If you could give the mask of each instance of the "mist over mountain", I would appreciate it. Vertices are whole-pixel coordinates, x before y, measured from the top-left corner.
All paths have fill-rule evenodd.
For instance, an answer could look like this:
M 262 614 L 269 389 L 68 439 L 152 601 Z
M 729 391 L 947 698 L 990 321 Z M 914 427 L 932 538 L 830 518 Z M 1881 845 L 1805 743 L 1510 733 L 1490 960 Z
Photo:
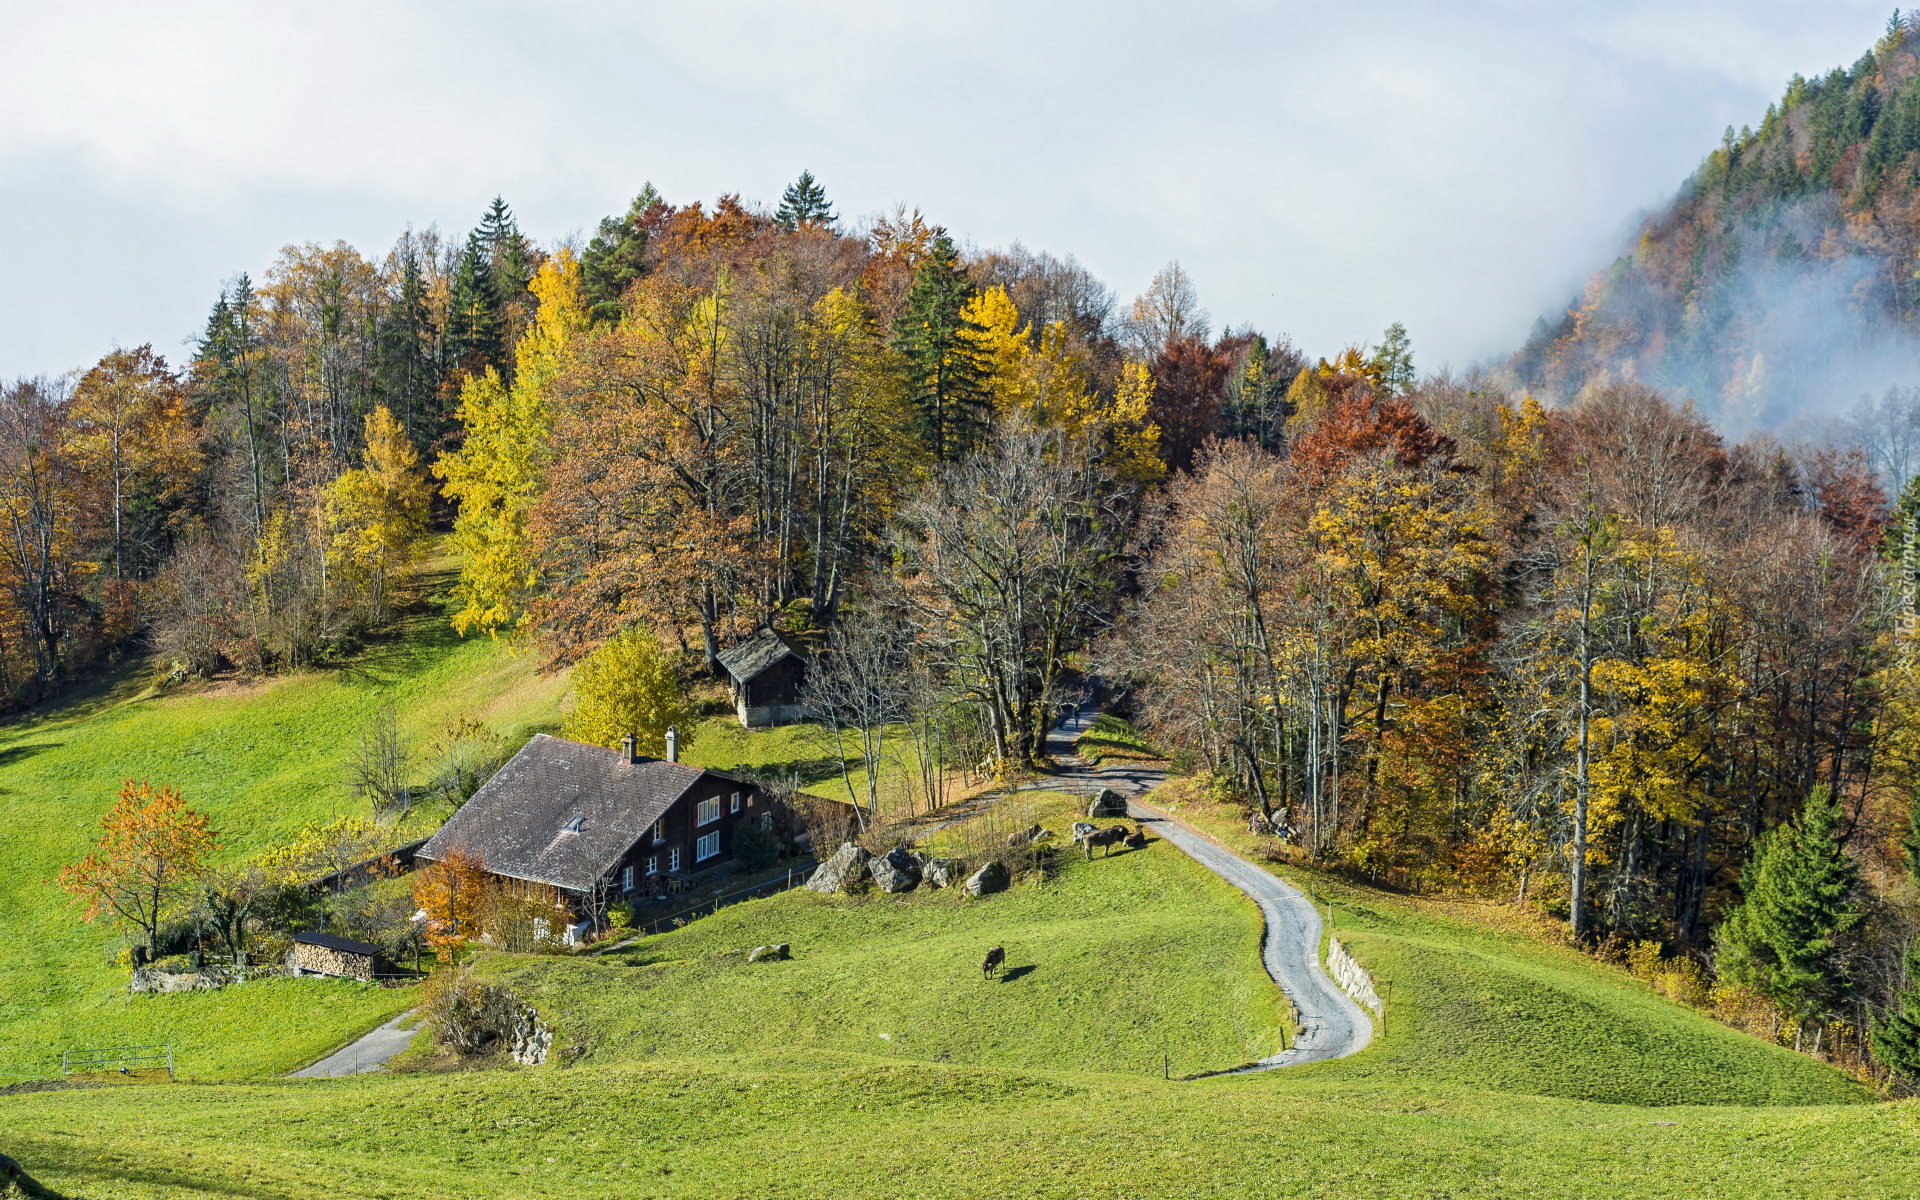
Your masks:
M 1730 129 L 1665 210 L 1646 218 L 1631 249 L 1597 274 L 1557 320 L 1543 317 L 1508 365 L 1516 383 L 1546 397 L 1566 398 L 1609 379 L 1633 379 L 1692 402 L 1729 434 L 1818 427 L 1871 399 L 1884 407 L 1888 392 L 1920 383 L 1920 104 L 1920 17 L 1894 16 L 1883 37 L 1854 64 L 1812 79 L 1795 76 L 1757 128 Z

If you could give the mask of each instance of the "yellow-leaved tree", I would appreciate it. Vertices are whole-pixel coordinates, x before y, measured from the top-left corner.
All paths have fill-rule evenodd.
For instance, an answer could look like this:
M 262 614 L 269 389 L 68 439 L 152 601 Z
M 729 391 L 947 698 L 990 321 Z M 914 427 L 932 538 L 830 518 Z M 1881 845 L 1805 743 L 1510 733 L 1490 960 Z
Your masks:
M 537 461 L 550 428 L 548 385 L 570 360 L 575 337 L 588 326 L 580 266 L 572 252 L 563 248 L 548 259 L 529 286 L 539 303 L 536 319 L 516 347 L 516 379 L 510 390 L 490 367 L 483 376 L 469 378 L 462 388 L 458 413 L 466 433 L 461 446 L 438 459 L 432 470 L 443 482 L 443 491 L 458 507 L 452 540 L 465 559 L 453 596 L 461 605 L 452 622 L 463 636 L 477 628 L 493 636 L 498 630 L 518 631 L 526 622 L 526 601 L 537 576 L 527 538 L 527 514 L 540 484 Z
M 690 744 L 694 733 L 691 708 L 686 701 L 675 662 L 654 636 L 641 629 L 631 627 L 607 641 L 575 666 L 572 681 L 577 703 L 564 724 L 564 737 L 617 749 L 626 735 L 635 737 L 637 752 L 661 758 L 665 753 L 665 733 L 669 727 L 678 726 L 681 747 Z
M 340 474 L 326 490 L 326 515 L 332 539 L 328 562 L 334 577 L 357 593 L 367 619 L 375 624 L 385 619 L 391 589 L 413 563 L 427 527 L 429 491 L 419 468 L 419 458 L 402 426 L 383 405 L 365 417 L 366 445 L 363 466 Z
M 996 417 L 1015 411 L 1032 411 L 1040 398 L 1034 394 L 1032 378 L 1026 368 L 1031 351 L 1030 326 L 1022 330 L 1018 311 L 1004 287 L 995 286 L 978 292 L 963 306 L 961 336 L 973 345 L 978 361 L 986 368 L 988 389 L 992 397 Z

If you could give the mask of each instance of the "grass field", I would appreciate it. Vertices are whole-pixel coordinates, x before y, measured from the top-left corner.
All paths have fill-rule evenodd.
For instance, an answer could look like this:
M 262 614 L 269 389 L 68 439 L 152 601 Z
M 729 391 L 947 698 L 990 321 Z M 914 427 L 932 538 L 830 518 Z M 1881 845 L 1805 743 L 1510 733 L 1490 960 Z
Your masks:
M 1259 968 L 1256 910 L 1166 843 L 1092 862 L 1063 855 L 1048 879 L 975 901 L 954 892 L 829 898 L 800 892 L 749 902 L 597 958 L 482 955 L 476 970 L 533 1000 L 557 1031 L 548 1065 L 306 1081 L 274 1078 L 383 1018 L 413 996 L 340 982 L 273 980 L 196 996 L 126 997 L 117 936 L 81 925 L 44 878 L 93 842 L 95 821 L 125 774 L 178 783 L 227 830 L 236 855 L 344 804 L 338 765 L 370 712 L 392 697 L 416 737 L 465 715 L 514 736 L 554 724 L 564 686 L 491 642 L 459 642 L 430 616 L 361 665 L 238 691 L 156 696 L 112 685 L 0 732 L 0 897 L 10 937 L 0 942 L 0 1063 L 56 1060 L 60 1046 L 108 1040 L 175 1042 L 184 1082 L 0 1093 L 0 1146 L 53 1186 L 84 1197 L 334 1197 L 957 1196 L 1920 1196 L 1920 1103 L 1881 1104 L 1825 1066 L 1728 1030 L 1483 905 L 1386 895 L 1285 868 L 1280 873 L 1334 901 L 1336 931 L 1391 992 L 1387 1026 L 1368 1051 L 1347 1060 L 1252 1076 L 1158 1079 L 1163 1046 L 1176 1076 L 1245 1062 L 1277 1044 L 1284 1005 Z M 720 766 L 805 758 L 801 733 L 741 734 L 716 717 L 688 758 Z M 1179 815 L 1245 851 L 1254 849 L 1231 814 L 1188 802 Z M 977 962 L 988 944 L 1007 947 L 1008 978 L 984 983 Z M 793 961 L 746 965 L 745 949 L 789 941 Z M 1068 819 L 1065 800 L 1022 794 L 1056 830 Z
M 128 996 L 126 968 L 112 964 L 125 942 L 111 927 L 85 924 L 52 879 L 61 866 L 84 855 L 99 838 L 98 822 L 128 777 L 179 786 L 190 806 L 209 813 L 223 837 L 222 858 L 238 858 L 291 834 L 305 821 L 365 810 L 343 787 L 343 764 L 372 713 L 389 701 L 396 703 L 403 731 L 422 745 L 457 717 L 479 720 L 512 739 L 552 726 L 565 679 L 539 677 L 531 656 L 513 656 L 502 643 L 455 637 L 437 603 L 410 618 L 395 637 L 373 646 L 349 666 L 249 684 L 227 682 L 155 694 L 140 671 L 128 670 L 50 708 L 0 726 L 0 912 L 7 914 L 0 944 L 0 1071 L 31 1076 L 57 1063 L 63 1047 L 171 1040 L 185 1069 L 217 1077 L 246 1077 L 281 1072 L 384 1020 L 406 1003 L 403 993 L 308 981 L 262 982 L 215 995 Z
M 1260 918 L 1252 903 L 1169 845 L 1156 841 L 1145 849 L 1087 861 L 1071 848 L 1054 854 L 1055 872 L 1043 884 L 1020 883 L 1003 895 L 973 898 L 958 890 L 828 897 L 802 890 L 740 904 L 674 932 L 593 958 L 487 956 L 481 974 L 512 986 L 544 1012 L 554 1012 L 564 1052 L 588 1063 L 820 1050 L 909 1060 L 1159 1073 L 1167 1049 L 1179 1074 L 1224 1069 L 1277 1051 L 1285 1008 L 1258 960 Z M 746 951 L 774 941 L 793 945 L 793 961 L 747 964 Z M 983 982 L 980 961 L 994 944 L 1008 952 L 1003 977 Z M 1061 833 L 1074 816 L 1067 802 L 1034 815 Z

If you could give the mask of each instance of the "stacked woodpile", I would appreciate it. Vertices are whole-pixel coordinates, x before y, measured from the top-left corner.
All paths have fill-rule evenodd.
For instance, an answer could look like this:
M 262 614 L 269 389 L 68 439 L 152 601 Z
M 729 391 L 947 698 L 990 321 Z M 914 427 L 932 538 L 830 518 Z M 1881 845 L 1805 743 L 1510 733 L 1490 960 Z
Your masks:
M 374 945 L 326 935 L 302 934 L 296 938 L 289 957 L 290 965 L 300 972 L 351 978 L 371 982 L 376 974 L 381 953 L 380 948 Z

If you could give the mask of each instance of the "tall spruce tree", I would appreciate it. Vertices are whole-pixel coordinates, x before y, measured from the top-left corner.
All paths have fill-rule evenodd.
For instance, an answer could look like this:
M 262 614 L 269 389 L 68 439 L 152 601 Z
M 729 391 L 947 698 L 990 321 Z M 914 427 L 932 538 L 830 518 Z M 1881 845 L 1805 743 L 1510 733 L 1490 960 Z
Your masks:
M 501 196 L 496 195 L 482 219 L 478 231 L 490 248 L 496 283 L 505 302 L 517 302 L 531 280 L 533 272 L 532 252 L 509 207 Z
M 1858 880 L 1857 866 L 1842 847 L 1840 832 L 1843 813 L 1824 786 L 1815 789 L 1799 818 L 1763 835 L 1740 878 L 1745 901 L 1730 913 L 1717 932 L 1719 971 L 1723 979 L 1758 990 L 1802 1023 L 1837 1010 L 1853 989 L 1842 960 L 1845 937 L 1865 915 L 1852 899 Z
M 1410 339 L 1403 323 L 1396 321 L 1384 331 L 1382 340 L 1370 359 L 1378 369 L 1382 390 L 1391 395 L 1401 395 L 1411 390 L 1417 382 Z
M 584 287 L 591 306 L 591 318 L 596 321 L 614 321 L 621 315 L 620 300 L 629 286 L 644 274 L 648 234 L 644 222 L 649 211 L 662 200 L 650 181 L 635 198 L 623 218 L 607 217 L 601 220 L 596 234 L 580 257 Z
M 1871 1040 L 1875 1056 L 1909 1086 L 1920 1088 L 1920 938 L 1908 945 L 1905 957 L 1906 986 L 1897 993 L 1891 1006 L 1873 1023 Z
M 494 273 L 491 247 L 478 229 L 471 232 L 451 283 L 445 343 L 450 364 L 477 377 L 492 365 L 506 378 L 508 370 L 504 352 L 503 303 Z
M 785 189 L 781 203 L 774 216 L 775 223 L 790 231 L 805 225 L 831 228 L 837 220 L 823 188 L 806 169 L 797 180 Z
M 916 408 L 920 434 L 939 461 L 958 461 L 981 440 L 991 406 L 989 387 L 990 366 L 981 359 L 975 340 L 965 335 L 981 329 L 962 314 L 973 290 L 960 266 L 952 241 L 942 233 L 917 269 L 903 310 L 894 325 L 894 345 L 903 359 L 909 402 Z
M 431 446 L 442 432 L 443 416 L 437 403 L 438 373 L 435 358 L 435 331 L 427 286 L 415 246 L 408 240 L 400 249 L 400 270 L 396 288 L 380 318 L 376 350 L 379 385 L 383 403 L 400 419 L 415 447 L 423 450 Z

